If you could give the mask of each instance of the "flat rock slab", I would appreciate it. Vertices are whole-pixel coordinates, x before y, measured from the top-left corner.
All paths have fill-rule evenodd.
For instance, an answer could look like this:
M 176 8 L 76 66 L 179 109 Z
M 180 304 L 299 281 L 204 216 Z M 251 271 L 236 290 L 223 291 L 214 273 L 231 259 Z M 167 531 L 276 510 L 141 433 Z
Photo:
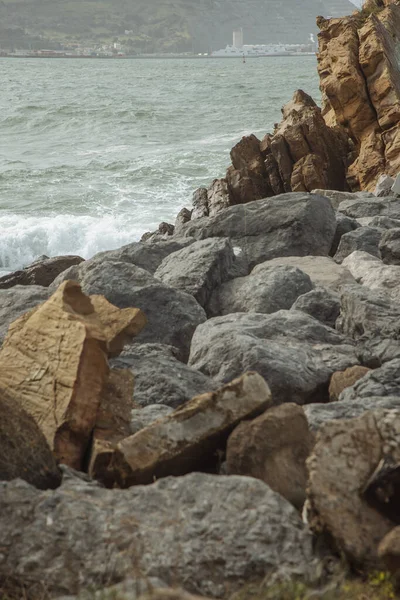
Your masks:
M 301 256 L 312 255 L 327 256 L 330 250 L 336 229 L 336 220 L 334 211 L 328 199 L 324 197 L 305 193 L 290 193 L 230 207 L 213 217 L 198 219 L 185 224 L 180 231 L 180 235 L 190 236 L 199 239 L 214 237 L 229 237 L 234 246 L 239 246 L 245 255 L 250 267 L 270 259 L 283 256 Z
M 285 265 L 296 267 L 301 270 L 309 276 L 314 286 L 321 286 L 335 290 L 339 289 L 342 285 L 354 283 L 356 282 L 348 269 L 336 263 L 332 258 L 325 256 L 303 256 L 299 257 L 294 256 L 290 257 L 283 257 L 271 260 L 257 266 L 252 270 L 252 275 L 261 272 L 265 268 L 270 266 Z
M 363 497 L 363 491 L 382 458 L 388 458 L 397 464 L 400 458 L 400 410 L 377 410 L 368 412 L 356 419 L 327 422 L 319 431 L 313 452 L 307 462 L 309 473 L 308 494 L 308 520 L 312 528 L 317 532 L 324 531 L 331 536 L 353 565 L 363 568 L 379 568 L 378 557 L 378 544 L 393 527 L 393 522 L 369 505 Z
M 274 403 L 293 402 L 300 404 L 328 400 L 328 385 L 332 373 L 358 363 L 353 343 L 337 332 L 303 312 L 282 310 L 269 315 L 257 313 L 236 313 L 211 319 L 197 328 L 192 341 L 189 365 L 205 374 L 221 382 L 230 381 L 245 371 L 252 370 L 256 371 L 264 377 L 271 389 Z
M 139 486 L 124 490 L 107 490 L 77 478 L 69 478 L 60 489 L 49 492 L 41 492 L 23 482 L 0 483 L 0 576 L 14 577 L 22 583 L 41 584 L 46 580 L 46 588 L 52 597 L 75 594 L 82 589 L 100 589 L 138 573 L 147 578 L 157 577 L 169 584 L 181 586 L 189 591 L 216 597 L 227 597 L 250 578 L 259 579 L 272 572 L 284 571 L 286 575 L 307 573 L 312 560 L 311 537 L 296 510 L 283 498 L 258 479 L 236 476 L 227 477 L 195 473 L 183 477 L 163 479 L 149 486 Z
M 208 470 L 216 463 L 216 451 L 222 448 L 230 432 L 243 419 L 257 415 L 271 404 L 271 393 L 263 378 L 256 373 L 245 373 L 242 377 L 214 392 L 197 396 L 172 413 L 118 443 L 118 453 L 113 464 L 116 480 L 122 488 L 133 484 L 148 483 L 157 478 L 173 475 L 181 475 L 197 469 Z

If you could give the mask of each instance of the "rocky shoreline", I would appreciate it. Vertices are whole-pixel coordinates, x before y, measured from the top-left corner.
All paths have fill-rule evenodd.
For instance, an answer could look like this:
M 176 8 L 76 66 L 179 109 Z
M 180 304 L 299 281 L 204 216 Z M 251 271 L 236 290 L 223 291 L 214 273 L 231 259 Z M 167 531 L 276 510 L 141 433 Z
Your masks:
M 212 598 L 345 598 L 337 586 L 337 571 L 364 577 L 376 570 L 400 580 L 399 460 L 400 456 L 400 198 L 390 192 L 398 168 L 396 151 L 398 86 L 387 31 L 395 40 L 400 6 L 375 2 L 351 17 L 321 22 L 319 66 L 324 103 L 321 111 L 304 92 L 298 91 L 272 136 L 243 138 L 232 150 L 227 176 L 196 192 L 192 209 L 182 209 L 174 226 L 165 224 L 142 240 L 85 261 L 79 257 L 43 257 L 24 269 L 0 279 L 0 449 L 0 582 L 4 598 L 142 598 L 191 600 L 195 594 Z M 313 592 L 258 591 L 255 596 L 239 596 L 243 587 L 265 581 L 273 586 L 289 581 L 311 586 Z M 395 598 L 392 582 L 386 594 L 372 598 Z

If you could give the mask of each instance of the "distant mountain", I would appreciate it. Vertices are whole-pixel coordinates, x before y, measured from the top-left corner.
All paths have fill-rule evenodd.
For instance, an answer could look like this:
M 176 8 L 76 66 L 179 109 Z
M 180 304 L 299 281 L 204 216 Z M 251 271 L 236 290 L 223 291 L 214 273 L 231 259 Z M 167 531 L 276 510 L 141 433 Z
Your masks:
M 353 11 L 356 7 L 347 0 L 0 0 L 0 47 L 43 47 L 44 42 L 51 48 L 76 41 L 91 44 L 108 43 L 119 41 L 138 52 L 178 52 L 187 51 L 204 52 L 224 47 L 231 42 L 233 29 L 243 27 L 244 43 L 301 43 L 307 41 L 310 33 L 317 33 L 315 22 L 316 16 L 342 16 Z

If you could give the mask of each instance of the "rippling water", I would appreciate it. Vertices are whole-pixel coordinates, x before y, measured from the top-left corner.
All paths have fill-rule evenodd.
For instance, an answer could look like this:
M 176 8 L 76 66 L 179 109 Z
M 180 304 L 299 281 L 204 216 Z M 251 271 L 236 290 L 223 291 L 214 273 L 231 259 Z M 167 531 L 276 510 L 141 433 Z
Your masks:
M 40 255 L 79 254 L 86 258 L 101 250 L 112 249 L 139 238 L 145 231 L 155 229 L 161 220 L 172 221 L 183 205 L 190 207 L 192 191 L 201 185 L 208 185 L 213 178 L 223 175 L 229 163 L 229 150 L 243 135 L 253 132 L 260 136 L 272 130 L 274 122 L 280 121 L 280 107 L 290 99 L 295 89 L 302 88 L 319 100 L 315 56 L 279 57 L 248 60 L 244 65 L 239 59 L 185 60 L 181 59 L 137 60 L 0 59 L 1 88 L 0 99 L 0 270 L 14 269 L 27 264 Z

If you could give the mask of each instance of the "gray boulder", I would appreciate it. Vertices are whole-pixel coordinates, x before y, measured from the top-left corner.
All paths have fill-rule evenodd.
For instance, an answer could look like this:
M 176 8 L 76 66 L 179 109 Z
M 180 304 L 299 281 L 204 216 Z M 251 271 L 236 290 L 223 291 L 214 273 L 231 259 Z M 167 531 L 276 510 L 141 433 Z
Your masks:
M 370 192 L 350 192 L 334 190 L 315 189 L 311 193 L 327 197 L 330 200 L 333 207 L 336 210 L 342 202 L 349 200 L 356 200 L 363 199 L 374 198 L 374 194 Z
M 293 402 L 300 404 L 319 401 L 327 401 L 329 380 L 333 372 L 344 369 L 358 363 L 353 346 L 347 339 L 335 331 L 302 312 L 281 310 L 270 315 L 255 313 L 236 313 L 211 319 L 197 328 L 192 341 L 189 365 L 205 374 L 222 382 L 227 382 L 247 371 L 256 371 L 264 377 L 270 387 L 274 404 Z
M 187 237 L 182 239 L 178 236 L 174 236 L 160 241 L 148 242 L 133 242 L 115 250 L 102 252 L 95 255 L 94 259 L 122 262 L 133 264 L 152 273 L 154 273 L 164 259 L 170 254 L 188 246 L 196 240 Z
M 213 217 L 198 219 L 184 225 L 180 231 L 181 235 L 204 239 L 212 237 L 229 237 L 234 245 L 240 247 L 248 260 L 250 268 L 259 263 L 275 257 L 284 256 L 327 255 L 331 247 L 336 228 L 335 214 L 328 199 L 320 196 L 302 193 L 290 193 L 230 207 Z
M 338 210 L 340 212 L 347 216 L 358 219 L 359 218 L 379 216 L 384 216 L 389 217 L 392 219 L 400 219 L 400 199 L 393 196 L 385 198 L 359 198 L 351 200 L 346 200 L 339 205 Z
M 289 266 L 268 266 L 267 262 L 257 266 L 249 276 L 237 278 L 218 287 L 212 295 L 209 307 L 209 313 L 213 316 L 224 315 L 236 312 L 245 312 L 272 313 L 282 309 L 289 309 L 297 298 L 311 290 L 313 286 L 309 276 L 297 268 Z
M 329 254 L 330 256 L 334 256 L 339 246 L 340 241 L 343 235 L 350 232 L 355 230 L 360 227 L 360 223 L 355 219 L 346 216 L 338 212 L 336 215 L 336 228 L 334 237 L 331 248 Z
M 355 402 L 360 399 L 369 398 L 373 396 L 382 397 L 396 396 L 400 399 L 400 359 L 395 359 L 386 363 L 379 368 L 369 372 L 352 386 L 345 389 L 339 396 L 339 401 Z
M 380 253 L 382 260 L 385 264 L 394 265 L 400 265 L 400 228 L 393 228 L 395 229 L 390 229 L 385 232 L 382 237 L 379 246 Z
M 148 486 L 137 486 L 124 490 L 107 490 L 77 478 L 70 478 L 56 491 L 41 492 L 21 481 L 0 484 L 0 577 L 16 578 L 19 582 L 40 585 L 46 581 L 46 590 L 52 598 L 77 593 L 83 589 L 98 589 L 124 580 L 137 573 L 148 579 L 156 577 L 169 584 L 212 597 L 226 597 L 246 582 L 262 578 L 270 573 L 283 571 L 289 576 L 307 574 L 312 560 L 311 536 L 297 512 L 285 499 L 259 480 L 238 476 L 222 476 L 195 473 L 178 478 L 168 477 Z
M 379 408 L 386 409 L 400 409 L 400 396 L 371 396 L 373 397 L 357 398 L 351 402 L 346 400 L 322 404 L 320 403 L 304 405 L 304 410 L 311 430 L 316 431 L 326 422 L 339 419 L 344 420 L 355 418 L 360 416 L 370 410 L 374 410 Z
M 7 289 L 17 285 L 35 285 L 47 287 L 51 284 L 58 275 L 70 267 L 81 263 L 84 259 L 78 256 L 59 256 L 51 258 L 43 257 L 37 260 L 23 269 L 6 275 L 0 278 L 0 289 Z
M 18 285 L 6 290 L 0 290 L 0 343 L 2 343 L 7 333 L 8 328 L 10 324 L 23 314 L 31 309 L 47 300 L 50 295 L 49 289 L 41 286 L 22 286 Z
M 111 361 L 113 366 L 120 368 L 128 368 L 134 375 L 134 400 L 139 406 L 144 407 L 151 405 L 164 405 L 176 408 L 197 395 L 214 390 L 217 386 L 210 378 L 177 360 L 177 352 L 172 347 L 159 344 L 133 344 L 125 347 L 119 357 Z
M 394 179 L 390 176 L 383 173 L 379 178 L 376 185 L 374 192 L 377 197 L 384 197 L 393 195 L 391 189 L 394 183 Z
M 142 309 L 147 319 L 147 325 L 135 339 L 138 342 L 160 343 L 175 346 L 179 351 L 179 357 L 184 361 L 187 357 L 192 336 L 196 326 L 207 319 L 203 310 L 192 296 L 168 286 L 153 277 L 149 272 L 134 265 L 124 262 L 117 262 L 94 258 L 81 264 L 75 274 L 75 278 L 81 285 L 83 292 L 89 295 L 96 294 L 104 295 L 107 300 L 119 308 L 134 307 Z M 70 279 L 67 271 L 56 279 L 53 285 L 61 283 L 61 278 Z
M 131 434 L 134 434 L 143 429 L 158 419 L 166 416 L 171 413 L 174 409 L 166 405 L 162 404 L 151 404 L 138 409 L 136 408 L 132 410 L 131 430 Z
M 301 311 L 308 314 L 322 323 L 330 327 L 334 328 L 337 319 L 340 313 L 340 296 L 334 291 L 322 287 L 318 287 L 299 297 L 294 303 L 290 310 Z
M 171 254 L 163 260 L 154 275 L 166 284 L 193 295 L 199 304 L 206 309 L 213 290 L 231 278 L 236 258 L 231 244 L 228 239 L 214 238 L 196 242 L 185 248 Z
M 344 259 L 342 265 L 348 269 L 357 282 L 371 289 L 384 290 L 389 294 L 397 301 L 400 293 L 400 266 L 394 265 L 386 265 L 377 257 L 362 251 L 354 251 Z
M 334 256 L 334 260 L 339 263 L 340 263 L 354 251 L 358 250 L 366 252 L 374 256 L 379 257 L 379 245 L 383 232 L 381 229 L 370 227 L 361 227 L 342 235 L 337 251 Z
M 362 226 L 366 226 L 378 228 L 383 229 L 400 228 L 400 219 L 395 219 L 385 216 L 375 216 L 373 217 L 360 218 L 356 221 Z
M 349 271 L 343 266 L 337 264 L 331 257 L 325 256 L 292 256 L 290 257 L 282 257 L 273 259 L 255 267 L 251 274 L 259 273 L 258 272 L 269 266 L 282 265 L 290 265 L 298 268 L 309 276 L 313 285 L 327 287 L 333 289 L 339 289 L 342 285 L 356 282 Z

